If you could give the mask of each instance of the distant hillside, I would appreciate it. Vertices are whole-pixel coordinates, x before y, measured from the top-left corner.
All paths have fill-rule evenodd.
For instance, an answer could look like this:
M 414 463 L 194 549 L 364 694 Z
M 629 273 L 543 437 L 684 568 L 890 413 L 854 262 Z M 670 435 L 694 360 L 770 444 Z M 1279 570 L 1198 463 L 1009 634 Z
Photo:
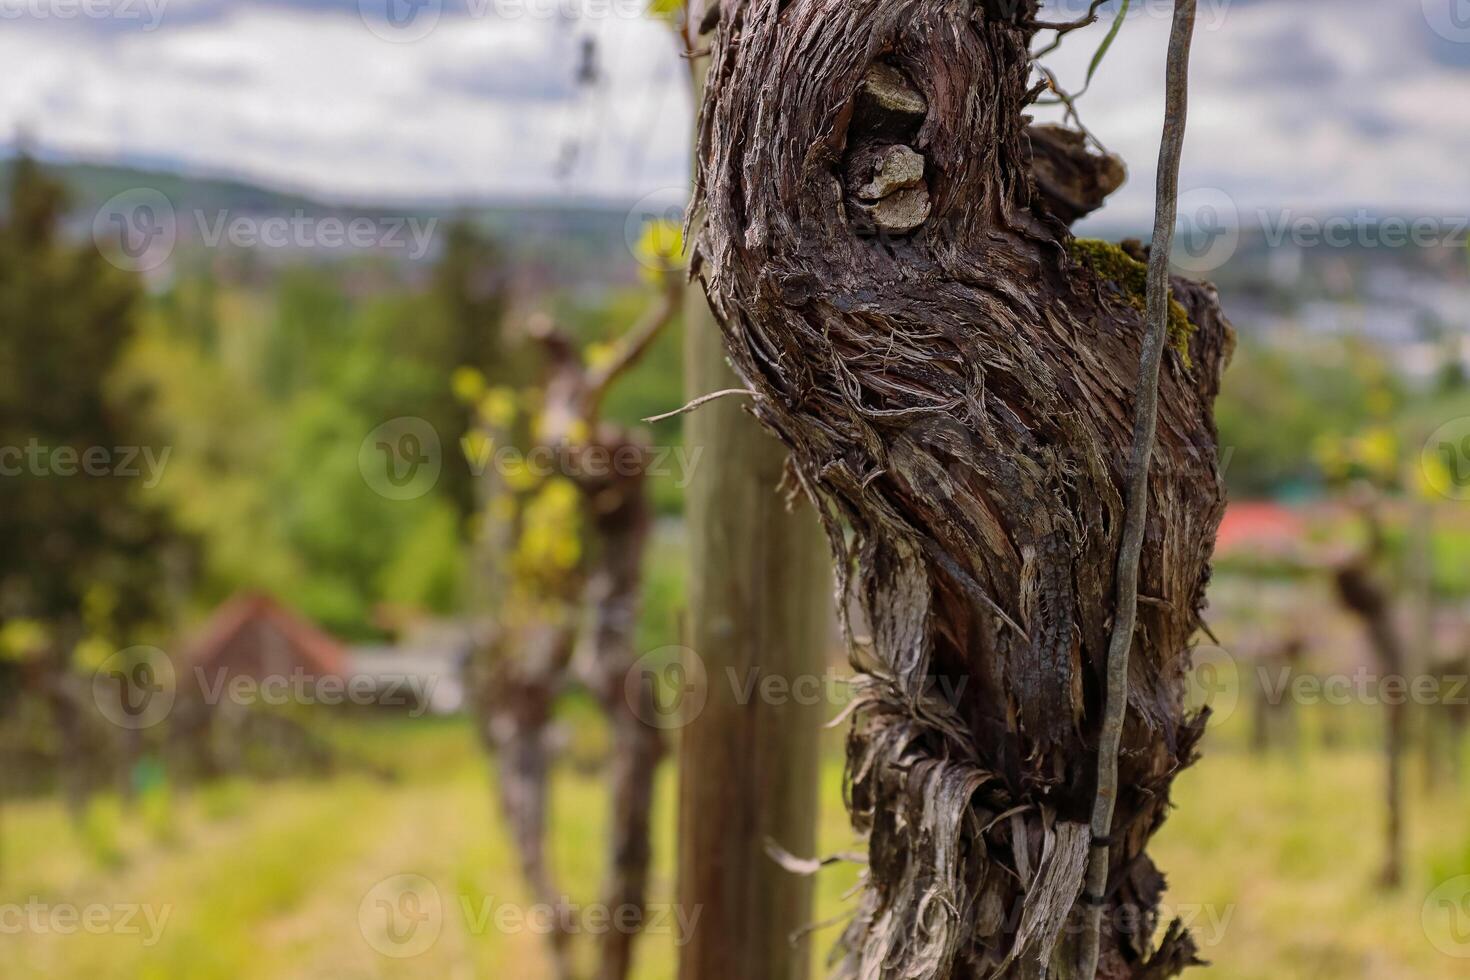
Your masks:
M 157 191 L 166 197 L 176 212 L 180 250 L 203 248 L 208 235 L 219 228 L 221 213 L 231 218 L 302 217 L 314 221 L 334 216 L 344 221 L 364 217 L 387 225 L 399 219 L 416 219 L 421 226 L 465 216 L 495 236 L 524 273 L 547 285 L 597 286 L 633 280 L 638 269 L 627 244 L 625 228 L 631 205 L 612 202 L 503 201 L 476 203 L 464 207 L 435 203 L 410 204 L 334 203 L 296 192 L 277 190 L 235 179 L 192 175 L 90 163 L 47 163 L 48 169 L 66 185 L 72 198 L 70 224 L 76 234 L 88 234 L 97 211 L 116 196 L 141 189 Z M 362 251 L 340 250 L 318 256 L 287 248 L 281 250 L 280 263 L 342 259 Z M 415 261 L 403 250 L 381 250 L 381 255 L 395 261 Z M 0 160 L 0 186 L 8 182 L 12 160 Z M 422 258 L 431 260 L 436 253 L 432 250 Z
M 1296 243 L 1280 221 L 1290 218 L 1308 233 L 1323 224 L 1306 214 L 1241 212 L 1239 234 L 1226 238 L 1217 262 L 1180 263 L 1195 277 L 1215 281 L 1230 299 L 1228 309 L 1245 334 L 1276 335 L 1300 328 L 1312 333 L 1357 332 L 1394 347 L 1433 342 L 1441 336 L 1470 334 L 1470 265 L 1466 260 L 1464 223 L 1442 222 L 1445 242 L 1431 247 L 1386 247 L 1375 222 L 1357 223 L 1341 245 Z M 98 210 L 119 194 L 146 189 L 163 194 L 176 213 L 177 245 L 171 254 L 175 263 L 206 254 L 221 226 L 220 216 L 240 218 L 370 219 L 385 225 L 415 221 L 419 228 L 463 214 L 497 238 L 513 263 L 518 284 L 532 291 L 546 289 L 591 292 L 636 281 L 639 268 L 631 252 L 640 227 L 631 203 L 553 200 L 505 200 L 474 203 L 464 208 L 441 202 L 398 203 L 332 202 L 304 193 L 261 186 L 243 180 L 93 163 L 48 164 L 72 192 L 71 232 L 81 238 L 90 235 Z M 438 234 L 425 235 L 426 248 L 412 252 L 403 248 L 251 248 L 237 266 L 265 274 L 291 265 L 349 261 L 366 256 L 413 271 L 437 255 Z M 1079 234 L 1113 239 L 1147 236 L 1147 230 L 1108 223 L 1105 211 L 1079 229 Z M 7 181 L 11 162 L 0 159 L 0 181 Z M 1184 249 L 1192 239 L 1184 233 L 1178 243 Z M 213 254 L 233 254 L 228 243 Z

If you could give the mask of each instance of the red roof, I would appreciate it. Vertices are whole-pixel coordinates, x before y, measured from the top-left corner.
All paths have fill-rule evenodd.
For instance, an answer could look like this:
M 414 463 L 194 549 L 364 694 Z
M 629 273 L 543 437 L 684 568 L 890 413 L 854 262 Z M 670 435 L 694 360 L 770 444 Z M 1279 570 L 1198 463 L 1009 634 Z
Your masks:
M 1279 548 L 1302 543 L 1307 530 L 1306 523 L 1296 511 L 1275 502 L 1235 502 L 1228 506 L 1217 536 L 1217 551 L 1222 553 L 1242 548 Z
M 261 593 L 242 593 L 233 597 L 215 611 L 188 652 L 188 659 L 197 664 L 207 664 L 226 659 L 259 644 L 250 631 L 264 627 L 285 641 L 283 652 L 301 666 L 318 675 L 345 675 L 347 652 L 334 638 L 269 595 Z

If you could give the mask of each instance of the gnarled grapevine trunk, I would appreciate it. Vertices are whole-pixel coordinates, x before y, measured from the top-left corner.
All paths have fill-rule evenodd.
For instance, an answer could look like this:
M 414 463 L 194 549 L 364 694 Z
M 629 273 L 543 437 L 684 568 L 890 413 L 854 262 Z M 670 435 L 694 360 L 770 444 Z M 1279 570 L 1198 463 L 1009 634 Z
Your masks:
M 696 261 L 738 372 L 756 395 L 753 412 L 786 443 L 828 529 L 845 595 L 855 592 L 867 622 L 850 634 L 859 697 L 848 752 L 853 822 L 870 840 L 866 888 L 841 945 L 840 977 L 1076 976 L 1077 900 L 1086 863 L 1117 552 L 1144 325 L 1136 251 L 1073 241 L 1066 223 L 1094 208 L 1122 181 L 1120 166 L 1053 128 L 1027 126 L 1034 2 L 903 0 L 726 0 L 715 44 L 700 137 L 700 198 L 705 220 Z M 1163 369 L 1160 412 L 1120 774 L 1100 978 L 1170 977 L 1194 960 L 1193 942 L 1177 924 L 1153 942 L 1163 881 L 1145 850 L 1165 816 L 1172 778 L 1192 760 L 1205 721 L 1185 708 L 1185 681 L 1223 500 L 1211 408 L 1232 339 L 1212 287 L 1174 280 L 1173 351 Z
M 599 980 L 623 980 L 630 974 L 636 931 L 627 925 L 641 927 L 652 860 L 652 822 L 655 780 L 664 749 L 663 733 L 650 722 L 658 715 L 649 689 L 628 690 L 638 656 L 635 639 L 642 594 L 642 566 L 653 518 L 646 476 L 647 450 L 618 427 L 603 427 L 601 443 L 614 459 L 637 458 L 638 466 L 600 478 L 584 478 L 580 483 L 591 532 L 587 600 L 591 614 L 586 672 L 588 684 L 600 702 L 611 728 L 610 774 L 611 808 L 610 847 L 603 894 L 603 905 L 617 914 L 636 909 L 637 918 L 602 935 Z
M 609 363 L 597 368 L 586 367 L 570 339 L 546 320 L 532 328 L 548 371 L 536 430 L 565 471 L 545 475 L 569 485 L 576 498 L 577 519 L 556 531 L 577 537 L 574 560 L 569 567 L 541 569 L 524 591 L 517 592 L 512 557 L 526 531 L 524 512 L 514 507 L 492 466 L 482 479 L 481 583 L 487 608 L 498 608 L 499 619 L 488 632 L 476 687 L 482 733 L 487 749 L 499 759 L 500 799 L 535 900 L 561 911 L 547 934 L 554 975 L 560 980 L 576 977 L 572 944 L 576 929 L 547 857 L 550 781 L 555 752 L 554 706 L 575 671 L 598 700 L 611 728 L 609 775 L 611 801 L 610 844 L 602 901 L 618 924 L 601 935 L 598 980 L 624 980 L 631 970 L 635 944 L 643 923 L 652 850 L 651 823 L 656 773 L 664 751 L 663 735 L 648 719 L 655 718 L 648 691 L 627 692 L 625 681 L 636 665 L 635 637 L 642 596 L 642 566 L 653 518 L 648 479 L 650 452 L 629 430 L 600 421 L 600 406 L 611 385 L 643 355 L 677 313 L 681 289 L 678 279 L 668 276 L 660 301 L 621 341 Z M 482 433 L 492 445 L 507 434 L 487 423 Z
M 1391 591 L 1380 579 L 1378 569 L 1387 550 L 1387 539 L 1376 501 L 1370 495 L 1360 505 L 1368 530 L 1369 546 L 1366 552 L 1339 566 L 1333 574 L 1339 602 L 1362 623 L 1383 678 L 1401 678 L 1407 675 L 1408 658 L 1395 613 L 1395 599 Z M 1403 820 L 1403 759 L 1407 736 L 1407 706 L 1401 698 L 1385 698 L 1384 758 L 1385 830 L 1385 859 L 1379 880 L 1384 887 L 1395 888 L 1402 884 L 1404 860 Z

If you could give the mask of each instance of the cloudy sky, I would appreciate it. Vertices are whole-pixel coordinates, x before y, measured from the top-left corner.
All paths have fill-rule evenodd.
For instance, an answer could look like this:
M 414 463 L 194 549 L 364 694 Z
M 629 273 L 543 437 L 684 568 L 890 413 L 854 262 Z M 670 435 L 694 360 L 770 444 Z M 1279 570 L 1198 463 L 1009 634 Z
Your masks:
M 579 0 L 0 0 L 0 58 L 8 77 L 0 95 L 0 146 L 22 129 L 49 154 L 236 175 L 340 199 L 479 198 L 521 195 L 631 198 L 684 183 L 689 113 L 685 74 L 666 29 L 637 15 L 640 0 L 589 0 L 607 16 L 566 16 Z M 1239 206 L 1455 214 L 1470 206 L 1470 0 L 1200 0 L 1190 138 L 1183 185 L 1224 190 Z M 1135 9 L 1083 104 L 1084 119 L 1103 141 L 1131 162 L 1134 178 L 1115 201 L 1114 217 L 1135 220 L 1150 213 L 1169 10 L 1168 0 L 1135 0 Z M 1052 61 L 1064 82 L 1078 83 L 1100 36 L 1101 27 L 1071 36 Z M 586 38 L 598 42 L 600 82 L 584 88 L 574 82 Z M 571 145 L 578 148 L 572 165 L 557 166 Z M 388 2 L 402 15 L 394 22 L 382 16 Z

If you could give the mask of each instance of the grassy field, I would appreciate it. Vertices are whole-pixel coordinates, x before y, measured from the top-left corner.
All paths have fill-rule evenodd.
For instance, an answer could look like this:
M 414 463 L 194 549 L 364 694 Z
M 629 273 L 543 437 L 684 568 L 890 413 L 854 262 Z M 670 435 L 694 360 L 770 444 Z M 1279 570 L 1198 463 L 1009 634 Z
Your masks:
M 0 975 L 6 977 L 101 978 L 549 978 L 537 934 L 502 914 L 527 900 L 492 801 L 488 774 L 466 725 L 457 722 L 383 723 L 351 732 L 355 746 L 405 773 L 394 783 L 362 776 L 265 784 L 222 783 L 125 813 L 114 801 L 99 800 L 82 829 L 75 829 L 54 801 L 11 802 L 4 808 L 0 887 Z M 1397 892 L 1383 893 L 1373 886 L 1380 853 L 1379 761 L 1367 746 L 1301 758 L 1257 758 L 1234 749 L 1228 730 L 1200 765 L 1180 779 L 1177 810 L 1154 850 L 1170 877 L 1169 906 L 1190 921 L 1213 966 L 1192 975 L 1220 980 L 1279 980 L 1283 978 L 1445 978 L 1470 976 L 1470 961 L 1437 950 L 1426 934 L 1425 900 L 1438 883 L 1470 872 L 1470 794 L 1445 789 L 1427 797 L 1414 777 L 1408 883 Z M 596 776 L 572 766 L 556 782 L 555 859 L 574 901 L 595 902 L 605 802 Z M 413 959 L 383 956 L 385 923 L 377 901 L 398 902 L 403 874 L 429 880 L 440 901 L 436 915 L 421 905 L 438 937 Z M 654 902 L 672 901 L 672 769 L 667 766 L 662 783 Z M 823 847 L 836 850 L 852 845 L 840 804 L 840 764 L 834 753 L 824 771 Z M 672 979 L 676 927 L 673 920 L 641 946 L 639 980 Z M 839 915 L 853 871 L 845 868 L 821 880 L 819 918 Z M 52 915 L 68 906 L 94 918 L 91 928 Z M 816 935 L 811 954 L 820 959 L 836 933 L 831 928 Z M 32 909 L 41 909 L 43 928 L 13 928 Z

